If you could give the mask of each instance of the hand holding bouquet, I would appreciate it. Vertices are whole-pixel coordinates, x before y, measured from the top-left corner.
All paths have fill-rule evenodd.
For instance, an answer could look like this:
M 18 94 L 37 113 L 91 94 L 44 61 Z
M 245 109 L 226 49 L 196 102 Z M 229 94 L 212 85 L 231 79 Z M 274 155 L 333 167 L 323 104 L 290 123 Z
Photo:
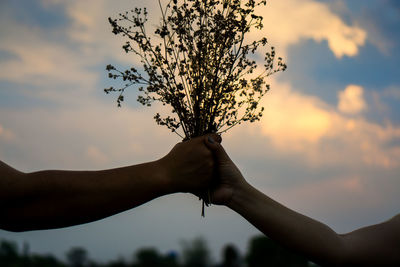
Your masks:
M 161 21 L 154 33 L 147 32 L 148 12 L 146 8 L 139 8 L 119 14 L 119 19 L 108 18 L 115 34 L 121 34 L 129 39 L 123 47 L 126 53 L 135 53 L 140 59 L 143 66 L 135 66 L 124 71 L 118 69 L 111 65 L 106 66 L 110 78 L 123 80 L 124 85 L 118 88 L 112 87 L 105 89 L 106 93 L 116 92 L 118 107 L 124 100 L 124 91 L 135 85 L 140 94 L 137 100 L 142 104 L 148 106 L 157 101 L 172 108 L 172 113 L 166 116 L 156 113 L 154 117 L 158 125 L 164 125 L 184 140 L 210 133 L 223 133 L 236 125 L 246 121 L 252 122 L 260 120 L 264 109 L 258 103 L 270 88 L 265 79 L 275 72 L 286 70 L 286 65 L 279 56 L 276 60 L 274 47 L 270 47 L 265 54 L 263 68 L 258 68 L 255 58 L 257 49 L 269 45 L 266 38 L 246 43 L 246 36 L 253 28 L 261 30 L 263 17 L 255 14 L 255 7 L 266 4 L 266 0 L 170 0 L 164 8 L 160 0 Z M 210 200 L 203 196 L 207 205 Z

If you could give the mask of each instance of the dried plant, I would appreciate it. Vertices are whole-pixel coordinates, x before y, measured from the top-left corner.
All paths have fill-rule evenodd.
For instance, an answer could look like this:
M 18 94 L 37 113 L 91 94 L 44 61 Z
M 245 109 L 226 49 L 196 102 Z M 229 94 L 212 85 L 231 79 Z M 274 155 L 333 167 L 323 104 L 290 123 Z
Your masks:
M 115 34 L 125 36 L 128 40 L 122 48 L 128 53 L 135 53 L 140 59 L 142 64 L 123 71 L 119 70 L 112 65 L 106 67 L 110 78 L 124 80 L 124 86 L 117 88 L 111 87 L 103 90 L 107 93 L 118 92 L 117 102 L 119 107 L 123 101 L 125 90 L 135 85 L 140 94 L 137 100 L 142 104 L 148 106 L 157 101 L 172 107 L 172 114 L 163 116 L 158 113 L 153 117 L 159 125 L 164 125 L 185 140 L 209 133 L 223 133 L 236 125 L 246 121 L 252 122 L 260 120 L 264 108 L 258 104 L 270 88 L 265 79 L 275 72 L 286 70 L 286 65 L 279 56 L 276 60 L 274 47 L 269 47 L 266 37 L 256 41 L 246 42 L 246 35 L 253 29 L 263 29 L 263 17 L 255 14 L 255 7 L 266 4 L 266 0 L 171 0 L 165 6 L 158 0 L 161 11 L 161 21 L 154 33 L 147 32 L 148 12 L 146 8 L 137 8 L 120 14 L 117 19 L 108 18 Z M 258 68 L 256 61 L 256 51 L 261 47 L 265 47 L 269 50 L 265 54 L 263 67 Z

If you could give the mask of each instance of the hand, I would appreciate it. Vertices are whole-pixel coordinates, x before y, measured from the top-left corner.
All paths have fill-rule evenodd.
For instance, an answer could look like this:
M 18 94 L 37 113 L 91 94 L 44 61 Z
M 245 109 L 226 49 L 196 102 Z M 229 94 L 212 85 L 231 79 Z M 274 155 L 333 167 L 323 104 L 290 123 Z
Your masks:
M 188 192 L 198 194 L 208 189 L 212 181 L 214 162 L 213 155 L 209 148 L 205 144 L 208 137 L 209 136 L 218 140 L 218 135 L 214 134 L 211 134 L 176 144 L 170 152 L 166 156 L 159 160 L 159 164 L 167 180 L 167 184 L 170 188 L 169 192 Z
M 213 182 L 211 196 L 211 202 L 215 204 L 222 205 L 228 205 L 232 199 L 233 196 L 236 190 L 243 186 L 247 184 L 247 183 L 239 170 L 229 157 L 220 143 L 222 139 L 218 136 L 216 140 L 213 135 L 207 138 L 207 145 L 213 152 L 215 160 L 216 176 Z

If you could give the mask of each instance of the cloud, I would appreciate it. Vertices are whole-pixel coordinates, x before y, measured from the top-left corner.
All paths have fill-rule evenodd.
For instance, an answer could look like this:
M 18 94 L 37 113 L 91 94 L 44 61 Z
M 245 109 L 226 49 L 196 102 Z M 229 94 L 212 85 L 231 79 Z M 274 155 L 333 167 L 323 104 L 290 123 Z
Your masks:
M 45 33 L 42 29 L 19 25 L 16 23 L 7 23 L 7 27 L 2 32 L 2 41 L 0 44 L 0 50 L 7 52 L 12 56 L 7 59 L 0 62 L 0 80 L 11 82 L 42 86 L 52 84 L 78 84 L 84 87 L 93 87 L 96 77 L 93 73 L 88 70 L 85 60 L 77 53 L 73 49 L 66 46 L 62 43 L 62 39 L 58 41 L 51 40 L 50 36 Z
M 69 1 L 65 2 L 52 0 L 43 0 L 41 4 L 45 7 L 52 5 L 61 5 L 69 22 L 66 26 L 54 28 L 43 28 L 22 24 L 10 14 L 4 14 L 0 19 L 0 37 L 2 41 L 0 45 L 0 50 L 12 56 L 0 62 L 0 80 L 46 87 L 53 84 L 52 95 L 60 92 L 54 85 L 69 84 L 82 89 L 93 89 L 103 73 L 99 73 L 96 67 L 107 62 L 110 58 L 125 63 L 134 63 L 134 58 L 124 53 L 121 48 L 123 40 L 114 36 L 106 18 L 116 14 L 120 11 L 129 8 L 132 4 L 130 0 L 117 4 L 106 1 Z
M 83 105 L 78 105 L 73 108 L 69 106 L 63 106 L 53 110 L 31 107 L 19 110 L 6 108 L 0 108 L 2 122 L 0 141 L 8 136 L 11 128 L 17 134 L 18 142 L 13 142 L 3 151 L 4 159 L 9 159 L 10 164 L 18 166 L 24 170 L 57 168 L 64 169 L 88 169 L 109 168 L 156 160 L 166 154 L 179 139 L 164 127 L 158 126 L 153 119 L 153 115 L 157 107 L 138 109 L 130 108 L 126 105 L 119 109 L 112 103 L 106 103 L 94 100 Z M 7 129 L 4 125 L 8 125 Z
M 373 110 L 378 114 L 387 120 L 387 118 L 389 118 L 393 115 L 395 115 L 397 111 L 398 113 L 398 108 L 399 106 L 397 102 L 400 101 L 400 87 L 395 86 L 391 86 L 379 91 L 375 91 L 371 92 L 372 94 L 372 98 Z
M 0 123 L 0 139 L 2 139 L 8 142 L 11 141 L 15 140 L 16 136 L 15 135 L 11 130 L 6 128 L 2 125 Z
M 264 22 L 265 30 L 254 34 L 259 36 L 266 34 L 271 44 L 276 45 L 279 51 L 285 55 L 289 46 L 294 45 L 304 40 L 311 39 L 319 42 L 326 41 L 330 49 L 338 59 L 344 56 L 353 56 L 357 55 L 359 51 L 359 47 L 364 45 L 367 37 L 366 31 L 356 25 L 348 25 L 337 15 L 330 10 L 328 4 L 310 0 L 287 0 L 283 1 L 276 0 L 269 1 L 265 8 L 260 9 L 259 13 L 264 17 Z
M 137 3 L 127 0 L 118 1 L 118 4 L 106 0 L 88 1 L 82 1 L 74 0 L 61 2 L 57 0 L 45 0 L 44 3 L 60 4 L 64 5 L 66 15 L 70 20 L 70 26 L 65 30 L 65 34 L 71 40 L 77 43 L 81 51 L 87 54 L 88 58 L 97 59 L 117 60 L 122 63 L 129 64 L 136 64 L 140 62 L 134 54 L 127 54 L 123 51 L 122 46 L 127 40 L 112 33 L 112 29 L 108 21 L 108 17 L 117 17 L 119 13 L 127 11 L 135 7 L 146 7 L 152 10 L 151 14 L 155 15 L 151 17 L 148 26 L 152 26 L 157 22 L 151 18 L 157 17 L 155 14 L 159 15 L 157 1 L 152 1 L 149 3 Z
M 311 143 L 317 143 L 321 138 L 327 134 L 331 127 L 332 121 L 329 110 L 322 107 L 326 105 L 316 97 L 309 96 L 305 96 L 299 93 L 294 92 L 289 84 L 281 84 L 273 83 L 273 89 L 262 102 L 266 109 L 262 123 L 262 129 L 263 133 L 270 137 L 276 146 L 286 148 L 288 145 L 295 149 Z
M 91 145 L 86 150 L 86 155 L 88 158 L 90 160 L 96 164 L 101 165 L 99 166 L 103 165 L 109 161 L 109 159 L 106 154 L 103 153 L 98 147 Z
M 356 85 L 348 85 L 345 90 L 338 93 L 339 100 L 338 105 L 338 110 L 344 113 L 351 114 L 357 114 L 363 111 L 367 108 L 367 105 L 364 99 L 364 91 L 363 87 Z
M 400 22 L 400 16 L 399 1 L 393 0 L 386 0 L 382 1 L 376 1 L 362 10 L 361 14 L 359 16 L 359 20 L 367 29 L 369 33 L 369 41 L 377 47 L 384 55 L 389 57 L 393 55 L 397 50 L 400 40 L 399 38 L 400 30 L 398 26 Z
M 92 98 L 94 91 L 100 91 L 109 85 L 99 85 L 102 79 L 106 78 L 106 72 L 98 71 L 105 68 L 106 64 L 111 63 L 116 65 L 123 64 L 133 65 L 138 64 L 138 58 L 123 51 L 121 47 L 126 40 L 113 34 L 107 19 L 110 15 L 116 17 L 118 13 L 132 8 L 135 3 L 127 0 L 118 2 L 118 6 L 112 2 L 103 0 L 95 1 L 73 1 L 42 0 L 41 3 L 45 9 L 58 4 L 57 10 L 66 13 L 61 15 L 68 18 L 66 24 L 61 26 L 45 28 L 24 24 L 19 21 L 10 13 L 4 12 L 0 18 L 0 52 L 7 55 L 0 63 L 0 81 L 14 83 L 19 85 L 18 90 L 31 99 L 39 99 L 48 101 L 52 103 L 72 105 L 80 105 Z M 150 7 L 156 4 L 145 4 Z M 155 24 L 150 21 L 149 25 Z
M 45 87 L 35 91 L 38 97 L 62 99 L 66 94 L 57 89 L 56 84 L 70 84 L 79 89 L 92 90 L 103 74 L 95 71 L 94 67 L 103 62 L 111 63 L 138 64 L 138 60 L 135 56 L 123 53 L 121 46 L 125 40 L 112 34 L 110 26 L 107 21 L 107 17 L 116 15 L 120 12 L 131 9 L 135 5 L 130 1 L 122 1 L 117 4 L 106 1 L 70 1 L 42 0 L 43 6 L 56 5 L 61 5 L 69 21 L 68 25 L 54 29 L 44 29 L 20 24 L 11 15 L 1 19 L 1 31 L 3 36 L 0 49 L 14 56 L 0 62 L 0 80 L 19 83 L 25 83 Z M 354 56 L 365 39 L 365 32 L 358 27 L 346 25 L 340 18 L 331 12 L 327 5 L 313 1 L 287 0 L 289 1 L 270 1 L 266 8 L 262 10 L 265 20 L 266 31 L 272 40 L 285 54 L 289 45 L 294 45 L 304 39 L 312 39 L 318 41 L 326 40 L 337 57 L 345 55 Z M 159 11 L 156 3 L 146 3 L 151 15 L 148 25 L 152 27 L 157 24 Z M 283 14 L 285 14 L 285 19 L 281 20 Z M 53 87 L 49 88 L 50 83 Z
M 375 177 L 370 177 L 358 174 L 351 174 L 351 172 L 342 176 L 321 177 L 321 179 L 292 187 L 288 187 L 275 190 L 272 197 L 279 200 L 282 203 L 299 212 L 310 216 L 316 219 L 326 223 L 341 233 L 352 231 L 356 228 L 370 224 L 374 224 L 387 219 L 394 214 L 393 213 L 377 215 L 375 214 L 387 204 L 385 186 L 372 186 L 371 180 Z M 382 179 L 381 184 L 390 183 L 388 179 Z M 356 223 L 356 218 L 365 217 Z M 270 191 L 264 188 L 264 192 Z M 374 212 L 376 217 L 371 216 Z
M 302 159 L 314 166 L 319 164 L 326 165 L 332 164 L 347 165 L 351 162 L 359 164 L 367 164 L 384 168 L 394 168 L 400 165 L 400 146 L 388 145 L 400 141 L 400 128 L 388 122 L 384 125 L 371 122 L 362 116 L 358 117 L 349 116 L 347 112 L 339 113 L 335 108 L 315 97 L 301 94 L 294 91 L 290 84 L 273 81 L 272 85 L 273 89 L 261 103 L 267 108 L 259 127 L 261 134 L 266 136 L 277 152 L 281 154 L 293 154 L 302 155 Z M 356 101 L 351 103 L 351 111 L 360 110 L 362 106 L 358 103 L 359 99 L 351 94 L 346 97 Z M 361 89 L 350 84 L 345 91 L 349 88 L 356 88 L 357 93 Z
M 253 31 L 254 39 L 266 34 L 273 44 L 277 46 L 285 55 L 289 46 L 297 44 L 303 40 L 310 39 L 320 42 L 327 41 L 329 47 L 337 58 L 357 55 L 360 46 L 364 45 L 367 35 L 363 29 L 355 25 L 348 25 L 337 15 L 330 10 L 328 5 L 314 0 L 293 0 L 279 1 L 275 0 L 268 2 L 267 6 L 258 10 L 264 18 L 265 31 Z M 125 40 L 112 34 L 106 18 L 110 16 L 115 18 L 118 13 L 137 7 L 146 6 L 149 11 L 149 19 L 147 26 L 151 28 L 158 24 L 160 14 L 157 1 L 152 1 L 145 4 L 139 4 L 128 1 L 119 1 L 117 5 L 108 1 L 100 0 L 95 4 L 91 1 L 75 1 L 64 2 L 67 16 L 71 19 L 71 25 L 67 32 L 68 36 L 96 54 L 100 54 L 104 57 L 111 57 L 125 63 L 139 63 L 134 56 L 128 56 L 122 52 L 121 45 Z

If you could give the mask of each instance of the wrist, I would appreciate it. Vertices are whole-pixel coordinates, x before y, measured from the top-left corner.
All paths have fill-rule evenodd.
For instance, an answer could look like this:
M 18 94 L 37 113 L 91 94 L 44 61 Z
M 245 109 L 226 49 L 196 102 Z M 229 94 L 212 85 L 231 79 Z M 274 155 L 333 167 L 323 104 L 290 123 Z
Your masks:
M 229 201 L 226 206 L 227 206 L 231 209 L 237 211 L 235 212 L 240 212 L 240 211 L 246 204 L 247 206 L 249 202 L 253 197 L 254 193 L 253 191 L 254 189 L 247 181 L 243 180 L 235 186 L 232 191 L 232 195 L 230 200 Z
M 167 162 L 166 163 L 164 159 L 160 159 L 150 163 L 151 165 L 150 167 L 154 175 L 153 176 L 156 182 L 157 187 L 161 193 L 162 194 L 164 195 L 174 193 L 177 191 L 174 188 L 172 176 L 174 176 L 170 173 Z
M 177 175 L 175 170 L 177 166 L 174 166 L 174 162 L 172 162 L 166 157 L 164 157 L 154 162 L 155 166 L 154 165 L 154 170 L 156 173 L 158 182 L 162 185 L 165 192 L 165 194 L 170 194 L 174 193 L 183 192 L 183 191 L 181 187 L 183 186 L 178 182 Z

